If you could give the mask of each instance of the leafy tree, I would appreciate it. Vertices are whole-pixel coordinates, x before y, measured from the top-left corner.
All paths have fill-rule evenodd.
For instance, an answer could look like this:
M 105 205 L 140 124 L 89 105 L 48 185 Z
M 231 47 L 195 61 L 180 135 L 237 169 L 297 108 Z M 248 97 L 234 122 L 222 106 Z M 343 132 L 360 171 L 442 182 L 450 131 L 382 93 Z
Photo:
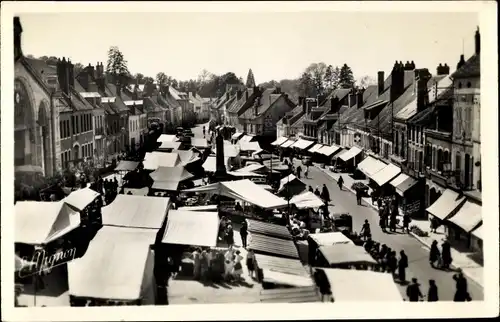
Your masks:
M 324 85 L 325 89 L 329 92 L 338 88 L 339 84 L 339 78 L 340 70 L 338 67 L 334 67 L 331 65 L 329 65 L 326 70 L 325 72 L 324 79 Z
M 298 89 L 301 96 L 305 96 L 307 97 L 314 96 L 315 89 L 314 88 L 314 82 L 311 76 L 308 72 L 304 72 L 299 79 Z
M 154 83 L 154 78 L 150 77 L 144 77 L 144 79 L 143 79 L 145 84 L 149 84 Z
M 365 90 L 368 86 L 377 84 L 374 78 L 367 75 L 366 75 L 362 77 L 358 80 L 358 87 L 365 88 Z
M 78 75 L 84 68 L 84 66 L 80 63 L 75 63 L 74 66 L 74 75 Z
M 249 69 L 246 82 L 246 86 L 247 88 L 251 88 L 256 86 L 256 84 L 254 76 L 252 69 Z
M 108 51 L 108 56 L 107 65 L 106 69 L 107 73 L 113 76 L 115 81 L 119 80 L 123 83 L 124 79 L 129 77 L 130 73 L 128 69 L 128 63 L 124 58 L 123 54 L 117 46 L 112 46 Z
M 214 75 L 209 72 L 205 69 L 203 69 L 198 77 L 198 81 L 200 85 L 202 85 L 209 81 Z
M 346 64 L 345 64 L 341 67 L 339 75 L 339 86 L 342 88 L 353 88 L 355 84 L 355 80 L 351 68 Z
M 142 73 L 138 73 L 136 74 L 135 74 L 134 78 L 138 84 L 144 84 L 144 75 Z
M 158 74 L 157 72 L 156 78 L 156 82 L 161 85 L 166 83 L 166 82 L 168 78 L 168 76 L 163 72 L 159 72 Z

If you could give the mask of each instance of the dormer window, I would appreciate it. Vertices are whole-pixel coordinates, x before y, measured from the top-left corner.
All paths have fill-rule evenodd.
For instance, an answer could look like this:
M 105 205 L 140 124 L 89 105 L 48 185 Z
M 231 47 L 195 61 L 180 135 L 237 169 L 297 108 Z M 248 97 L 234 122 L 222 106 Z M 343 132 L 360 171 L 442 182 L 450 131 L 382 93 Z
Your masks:
M 472 85 L 471 82 L 467 82 L 467 88 L 471 88 Z

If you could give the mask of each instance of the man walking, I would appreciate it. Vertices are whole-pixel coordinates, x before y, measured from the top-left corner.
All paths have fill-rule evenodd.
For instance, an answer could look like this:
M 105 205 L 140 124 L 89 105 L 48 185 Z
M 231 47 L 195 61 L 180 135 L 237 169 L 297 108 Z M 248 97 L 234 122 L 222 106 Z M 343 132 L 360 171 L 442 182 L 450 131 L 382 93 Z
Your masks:
M 247 245 L 247 238 L 248 232 L 247 227 L 247 223 L 245 220 L 242 224 L 242 227 L 240 229 L 240 234 L 242 242 L 242 247 L 246 249 Z
M 406 295 L 408 296 L 410 302 L 418 302 L 420 298 L 421 300 L 423 297 L 419 287 L 420 285 L 417 280 L 416 278 L 412 278 L 412 281 L 410 285 L 409 284 L 406 291 Z
M 400 252 L 400 258 L 398 264 L 398 276 L 400 281 L 402 282 L 406 282 L 406 269 L 408 266 L 408 259 L 404 251 L 402 249 Z

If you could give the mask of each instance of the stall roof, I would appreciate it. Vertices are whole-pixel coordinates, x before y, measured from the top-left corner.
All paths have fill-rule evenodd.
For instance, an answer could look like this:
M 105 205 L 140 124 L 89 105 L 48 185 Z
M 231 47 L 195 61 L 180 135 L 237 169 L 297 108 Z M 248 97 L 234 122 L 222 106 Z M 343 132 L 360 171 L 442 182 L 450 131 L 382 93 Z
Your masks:
M 391 274 L 387 273 L 376 272 L 368 270 L 359 270 L 337 269 L 326 268 L 321 270 L 323 270 L 328 279 L 331 289 L 334 302 L 346 302 L 350 301 L 355 302 L 370 301 L 374 302 L 385 301 L 403 301 L 401 294 Z
M 287 206 L 287 201 L 275 195 L 258 185 L 247 179 L 241 180 L 220 182 L 208 185 L 185 190 L 187 192 L 195 192 L 219 194 L 255 205 L 261 208 L 268 209 L 283 208 Z
M 156 182 L 167 181 L 179 183 L 185 180 L 191 179 L 195 176 L 189 172 L 182 166 L 176 167 L 160 167 L 148 175 Z
M 147 187 L 143 187 L 145 188 L 134 189 L 136 188 L 124 188 L 124 194 L 127 195 L 128 195 L 129 191 L 132 195 L 139 196 L 147 196 L 149 192 L 149 188 Z
M 326 145 L 317 151 L 316 152 L 324 155 L 329 157 L 341 149 L 339 146 L 334 146 L 336 145 L 328 146 Z
M 293 174 L 289 174 L 289 175 L 285 177 L 280 180 L 280 187 L 278 190 L 278 192 L 280 192 L 284 189 L 286 185 L 291 184 L 300 184 L 305 186 L 305 183 L 304 183 L 294 175 Z
M 168 210 L 170 199 L 166 198 L 130 195 L 124 195 L 118 194 L 114 201 L 109 205 L 102 208 L 102 217 L 103 225 L 124 227 L 137 228 L 143 228 L 160 229 L 164 223 Z
M 372 178 L 379 186 L 382 186 L 397 176 L 401 173 L 401 168 L 393 164 L 388 164 L 382 169 L 373 175 Z
M 206 139 L 202 138 L 191 138 L 191 146 L 198 148 L 208 148 L 208 143 Z
M 407 191 L 416 184 L 419 182 L 411 177 L 407 176 L 407 178 L 402 182 L 398 185 L 396 187 L 396 192 L 401 196 L 403 196 L 406 191 Z M 399 178 L 402 174 L 401 174 L 392 181 L 394 181 Z
M 266 160 L 262 163 L 271 170 L 282 171 L 288 171 L 289 167 L 283 164 L 278 160 L 277 159 L 274 159 L 270 160 Z
M 182 211 L 218 211 L 217 205 L 203 205 L 199 206 L 191 206 L 181 207 L 177 208 L 177 210 Z
M 224 156 L 225 158 L 230 157 L 237 157 L 239 154 L 238 146 L 230 144 L 231 143 L 224 143 Z M 213 148 L 212 150 L 216 155 L 216 148 Z
M 265 175 L 256 173 L 254 172 L 235 171 L 230 171 L 226 174 L 236 177 L 265 177 Z
M 254 136 L 250 135 L 245 135 L 238 141 L 241 142 L 251 142 L 254 138 Z
M 280 147 L 285 148 L 287 148 L 293 145 L 296 141 L 292 139 L 289 139 L 289 140 L 281 144 Z
M 156 232 L 149 229 L 136 229 L 104 226 L 98 232 L 91 242 L 84 256 L 68 263 L 68 274 L 69 294 L 78 297 L 117 300 L 138 300 L 141 296 L 141 291 L 144 287 L 143 282 L 152 281 L 154 260 L 149 246 L 155 242 Z
M 140 162 L 130 161 L 123 160 L 121 161 L 120 161 L 116 168 L 115 167 L 114 171 L 133 171 L 136 169 Z
M 181 164 L 181 161 L 178 153 L 167 153 L 155 151 L 153 152 L 146 152 L 143 163 L 144 169 L 149 170 L 155 170 L 160 167 L 174 167 Z
M 311 153 L 319 153 L 319 150 L 325 146 L 322 144 L 315 144 L 315 145 L 311 147 L 308 151 Z
M 367 156 L 365 159 L 358 164 L 357 168 L 362 172 L 368 177 L 372 178 L 376 173 L 383 169 L 387 165 L 383 162 L 382 162 L 371 156 Z
M 469 233 L 481 224 L 482 220 L 482 207 L 474 202 L 466 201 L 454 216 L 453 216 L 448 220 L 463 229 L 465 232 Z
M 67 204 L 63 201 L 51 202 L 27 201 L 20 201 L 15 204 L 15 225 L 14 242 L 34 245 L 39 245 L 46 244 L 54 240 L 79 227 L 80 223 L 80 215 L 78 211 L 74 210 Z
M 439 219 L 444 220 L 453 212 L 466 201 L 466 197 L 460 197 L 459 194 L 450 189 L 446 189 L 440 197 L 430 206 L 425 210 L 432 215 L 438 217 Z
M 161 134 L 159 138 L 158 137 L 157 142 L 174 142 L 178 140 L 178 137 L 177 139 L 176 135 Z
M 296 275 L 279 272 L 272 269 L 263 269 L 263 282 L 289 286 L 296 287 L 304 287 L 316 285 L 310 276 Z
M 76 190 L 70 193 L 63 201 L 80 211 L 84 210 L 87 206 L 93 202 L 101 194 L 87 187 L 85 188 Z
M 250 219 L 246 219 L 248 226 L 248 231 L 252 233 L 256 233 L 273 237 L 285 239 L 293 239 L 287 227 L 275 224 L 254 220 Z
M 258 142 L 255 142 L 241 141 L 241 139 L 238 143 L 239 147 L 240 147 L 240 151 L 257 151 L 261 150 L 261 148 Z
M 260 254 L 255 254 L 256 259 L 258 267 L 264 270 L 273 271 L 279 273 L 306 277 L 310 277 L 310 274 L 298 259 L 294 259 L 284 258 L 266 255 Z
M 240 139 L 243 135 L 243 133 L 239 132 L 237 132 L 233 134 L 231 138 L 232 140 L 236 140 Z
M 320 198 L 313 193 L 309 191 L 307 191 L 297 195 L 293 196 L 290 200 L 290 204 L 294 204 L 297 208 L 301 209 L 312 208 L 318 208 L 325 204 L 324 203 Z
M 163 141 L 158 149 L 160 150 L 163 149 L 171 149 L 176 150 L 180 147 L 181 143 L 182 142 L 172 141 Z
M 208 156 L 202 166 L 203 168 L 206 172 L 216 172 L 216 157 L 214 156 Z M 229 161 L 229 157 L 225 157 L 224 164 L 226 165 L 226 169 L 227 169 L 227 165 Z
M 301 150 L 306 150 L 310 147 L 315 144 L 315 142 L 303 139 L 299 139 L 293 144 L 289 147 L 296 148 L 297 148 Z
M 234 170 L 237 172 L 255 172 L 266 168 L 267 167 L 261 164 L 250 164 L 240 169 Z
M 339 158 L 344 161 L 348 161 L 353 158 L 355 157 L 363 151 L 359 148 L 354 146 L 342 154 Z
M 265 303 L 308 303 L 321 302 L 321 298 L 319 292 L 315 286 L 310 286 L 308 287 L 284 288 L 262 290 L 260 294 L 260 302 Z
M 299 259 L 299 255 L 296 247 L 293 241 L 291 240 L 272 237 L 256 233 L 251 233 L 248 244 L 248 249 L 252 249 L 256 253 L 264 253 L 276 256 L 297 259 Z
M 406 179 L 410 178 L 407 174 L 403 173 L 400 173 L 399 175 L 392 180 L 390 181 L 390 185 L 391 185 L 395 188 L 399 187 L 397 186 L 403 183 Z
M 328 233 L 323 233 L 309 234 L 310 238 L 314 240 L 318 246 L 328 246 L 340 244 L 354 244 L 353 241 L 346 236 L 341 232 L 326 232 Z
M 169 244 L 174 244 L 198 246 L 215 247 L 217 243 L 219 228 L 219 218 L 217 212 L 209 211 L 193 211 L 171 210 L 168 215 L 167 223 L 162 243 Z
M 479 227 L 472 231 L 472 235 L 473 235 L 478 238 L 482 240 L 483 240 L 483 232 L 482 234 L 483 229 L 483 225 L 481 224 Z
M 289 139 L 285 137 L 280 137 L 275 140 L 275 141 L 270 144 L 274 146 L 279 146 L 284 143 Z
M 182 165 L 188 165 L 197 161 L 201 159 L 200 158 L 199 155 L 197 151 L 193 149 L 188 149 L 190 150 L 177 150 L 174 152 L 178 154 Z
M 321 252 L 330 265 L 345 264 L 375 264 L 377 263 L 372 257 L 369 253 L 367 253 L 363 247 L 350 244 L 335 244 L 337 245 L 321 246 L 319 248 L 320 252 Z

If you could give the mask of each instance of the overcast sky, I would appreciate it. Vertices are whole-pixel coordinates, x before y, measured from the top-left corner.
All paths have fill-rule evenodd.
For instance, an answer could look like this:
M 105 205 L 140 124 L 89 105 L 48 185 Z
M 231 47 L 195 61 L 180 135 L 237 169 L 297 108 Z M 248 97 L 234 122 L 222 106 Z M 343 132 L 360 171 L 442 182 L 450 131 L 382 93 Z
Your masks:
M 27 13 L 20 15 L 23 28 L 23 49 L 25 54 L 70 57 L 72 61 L 84 64 L 106 61 L 109 46 L 118 46 L 128 62 L 129 70 L 133 73 L 139 72 L 152 77 L 161 71 L 178 79 L 196 78 L 202 69 L 218 74 L 231 71 L 244 78 L 251 67 L 257 83 L 288 78 L 297 78 L 310 63 L 323 61 L 328 64 L 339 65 L 346 63 L 351 66 L 356 78 L 366 75 L 376 78 L 378 70 L 390 71 L 395 60 L 413 60 L 418 68 L 428 68 L 434 75 L 436 66 L 440 63 L 447 63 L 454 69 L 463 50 L 467 59 L 474 52 L 474 33 L 480 20 L 476 13 L 366 13 L 334 12 L 266 13 L 250 12 L 230 13 L 202 12 L 184 13 L 162 12 L 158 13 L 67 13 L 63 14 Z

